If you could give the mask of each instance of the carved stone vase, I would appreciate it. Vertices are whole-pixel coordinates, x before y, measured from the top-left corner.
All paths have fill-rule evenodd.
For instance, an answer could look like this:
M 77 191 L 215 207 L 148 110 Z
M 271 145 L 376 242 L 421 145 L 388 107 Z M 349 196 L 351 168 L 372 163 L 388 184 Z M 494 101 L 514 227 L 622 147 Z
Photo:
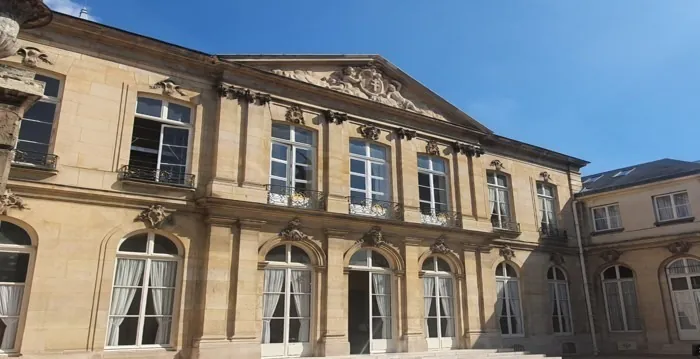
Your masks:
M 52 19 L 52 13 L 42 0 L 2 0 L 0 3 L 0 58 L 5 58 L 16 54 L 19 47 L 17 39 L 20 29 L 30 29 L 44 26 L 50 23 Z

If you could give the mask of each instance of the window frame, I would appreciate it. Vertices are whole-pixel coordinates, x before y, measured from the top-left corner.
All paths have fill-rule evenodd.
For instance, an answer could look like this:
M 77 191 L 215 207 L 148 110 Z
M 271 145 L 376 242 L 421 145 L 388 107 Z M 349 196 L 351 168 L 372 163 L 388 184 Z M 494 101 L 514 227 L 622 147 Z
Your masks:
M 434 281 L 433 293 L 429 296 L 427 296 L 424 289 L 423 298 L 431 298 L 435 301 L 436 315 L 431 317 L 428 313 L 424 313 L 425 337 L 427 339 L 434 339 L 457 338 L 456 308 L 457 302 L 455 292 L 456 281 L 450 267 L 450 271 L 440 271 L 438 261 L 440 260 L 449 266 L 449 262 L 435 255 L 432 255 L 425 259 L 420 271 L 422 279 L 428 278 L 432 278 Z M 440 299 L 446 297 L 439 294 L 439 279 L 450 279 L 452 288 L 452 296 L 448 297 L 452 302 L 452 317 L 447 317 L 442 315 L 440 309 L 443 305 Z M 452 321 L 454 335 L 450 337 L 442 335 L 442 319 L 447 319 Z M 430 337 L 429 329 L 426 322 L 431 319 L 436 319 L 438 336 L 434 337 Z M 433 269 L 429 270 L 423 269 L 425 265 L 425 261 L 431 261 Z
M 642 319 L 639 312 L 639 302 L 636 285 L 636 277 L 632 269 L 627 266 L 620 264 L 616 264 L 605 267 L 600 273 L 601 283 L 608 327 L 608 331 L 612 333 L 641 332 L 643 331 Z M 618 298 L 620 302 L 621 317 L 624 330 L 613 330 L 610 315 L 610 310 L 606 286 L 605 283 L 615 283 L 619 294 Z M 631 282 L 634 286 L 634 293 L 638 319 L 640 323 L 640 329 L 634 329 L 630 330 L 627 318 L 628 310 L 625 305 L 624 300 L 622 286 L 622 282 Z M 631 278 L 622 278 L 620 275 L 620 267 L 624 267 L 632 271 L 633 275 Z M 616 274 L 616 279 L 604 279 L 604 273 L 614 266 Z
M 446 200 L 444 204 L 446 208 L 444 212 L 450 212 L 451 208 L 450 201 L 450 196 L 448 170 L 448 164 L 446 160 L 441 157 L 422 154 L 418 154 L 418 161 L 422 157 L 428 160 L 429 165 L 428 169 L 418 166 L 418 174 L 426 174 L 429 178 L 430 200 L 427 201 L 420 199 L 420 182 L 418 182 L 419 193 L 418 197 L 419 201 L 419 212 L 420 210 L 420 203 L 426 203 L 430 205 L 430 213 L 422 213 L 422 214 L 435 216 L 439 214 L 436 209 L 436 204 L 443 204 L 435 201 L 435 176 L 441 176 L 444 178 L 445 188 L 444 188 Z M 444 172 L 439 171 L 434 169 L 433 161 L 441 161 L 445 168 Z
M 507 261 L 503 261 L 496 266 L 496 272 L 501 265 L 503 269 L 503 275 L 500 276 L 496 274 L 495 277 L 497 284 L 500 280 L 503 284 L 504 292 L 504 303 L 509 302 L 510 298 L 509 292 L 507 289 L 509 282 L 516 282 L 518 289 L 518 302 L 520 311 L 520 315 L 518 316 L 520 328 L 519 327 L 520 332 L 513 333 L 513 332 L 510 320 L 508 320 L 508 334 L 503 333 L 500 323 L 501 314 L 500 310 L 496 315 L 499 330 L 502 337 L 510 338 L 525 337 L 525 327 L 522 295 L 522 291 L 519 273 L 516 267 Z M 516 275 L 515 277 L 508 276 L 507 267 L 512 268 Z M 507 317 L 509 318 L 513 316 L 509 304 L 507 307 Z M 496 288 L 496 301 L 500 300 L 498 294 L 497 285 Z
M 671 221 L 680 220 L 693 217 L 691 203 L 689 194 L 687 190 L 678 191 L 652 196 L 652 200 L 656 218 L 659 223 L 669 222 Z M 669 197 L 671 201 L 671 207 L 673 215 L 673 218 L 669 219 L 661 219 L 659 205 L 658 207 L 657 199 L 664 197 Z M 688 209 L 688 216 L 679 217 L 677 211 L 677 207 L 675 199 L 675 195 L 685 193 L 689 201 L 685 205 Z
M 157 155 L 157 162 L 155 171 L 161 171 L 163 152 L 163 141 L 165 128 L 174 128 L 187 131 L 187 137 L 186 156 L 182 181 L 186 183 L 186 178 L 191 170 L 191 160 L 193 149 L 193 138 L 195 115 L 195 108 L 189 103 L 178 102 L 144 93 L 137 94 L 136 104 L 134 110 L 134 120 L 131 127 L 131 140 L 133 143 L 134 135 L 134 129 L 137 118 L 144 120 L 154 121 L 160 124 L 159 145 Z M 138 113 L 138 104 L 140 98 L 159 101 L 161 102 L 161 113 L 160 117 Z M 190 112 L 189 123 L 185 123 L 168 119 L 169 106 L 171 103 L 179 106 L 186 107 Z M 129 160 L 128 165 L 137 168 L 151 170 L 148 168 L 140 167 L 131 164 L 131 155 L 134 148 L 138 148 L 137 152 L 146 153 L 153 153 L 150 149 L 142 147 L 134 146 L 130 144 Z M 159 182 L 159 176 L 156 176 L 155 182 Z
M 348 143 L 349 155 L 349 182 L 350 200 L 352 204 L 352 192 L 361 192 L 365 194 L 365 200 L 368 203 L 375 201 L 391 202 L 391 169 L 389 165 L 389 160 L 390 152 L 387 146 L 371 141 L 351 137 Z M 364 177 L 365 183 L 365 190 L 352 188 L 352 175 Z M 353 141 L 357 143 L 362 142 L 365 150 L 365 155 L 356 154 L 349 150 Z M 374 145 L 382 148 L 387 159 L 382 159 L 371 156 L 371 146 Z M 383 177 L 372 175 L 372 164 L 376 164 L 383 165 L 385 170 L 385 176 Z M 365 173 L 363 174 L 352 171 L 352 161 L 355 160 L 363 162 L 365 169 Z M 372 179 L 385 181 L 386 187 L 386 192 L 376 191 L 372 185 Z M 382 199 L 373 199 L 372 195 L 378 195 Z
M 570 290 L 568 282 L 568 277 L 566 272 L 561 266 L 550 266 L 548 270 L 552 270 L 554 279 L 547 278 L 547 283 L 551 291 L 552 285 L 554 285 L 554 298 L 551 297 L 551 292 L 550 293 L 550 300 L 554 300 L 557 304 L 562 301 L 559 287 L 560 283 L 565 285 L 566 296 L 568 304 L 568 311 L 567 315 L 560 315 L 556 317 L 559 323 L 560 331 L 555 331 L 552 326 L 552 331 L 554 335 L 563 336 L 569 336 L 574 334 L 573 315 L 572 316 Z M 562 323 L 564 317 L 568 317 L 569 323 L 569 331 L 561 331 Z M 561 272 L 563 278 L 557 278 L 557 271 Z M 559 308 L 561 312 L 561 307 L 559 307 Z
M 26 277 L 24 282 L 0 282 L 0 285 L 13 285 L 18 286 L 18 283 L 21 283 L 23 290 L 19 313 L 17 317 L 17 328 L 12 348 L 8 349 L 0 349 L 0 356 L 5 355 L 15 355 L 20 352 L 18 345 L 23 337 L 24 327 L 27 312 L 35 260 L 35 248 L 33 239 L 26 229 L 16 223 L 8 221 L 0 221 L 0 225 L 4 222 L 10 223 L 25 231 L 30 240 L 30 245 L 4 244 L 0 244 L 0 252 L 7 253 L 13 253 L 28 254 L 28 259 Z M 0 336 L 0 345 L 3 339 Z
M 621 213 L 619 203 L 613 203 L 591 207 L 590 211 L 591 217 L 591 221 L 593 225 L 593 232 L 601 232 L 618 230 L 623 228 L 621 217 Z M 603 229 L 599 229 L 596 222 L 595 209 L 604 209 L 605 216 L 604 219 L 605 219 L 607 228 Z M 609 208 L 611 207 L 617 207 L 617 219 L 618 227 L 611 227 L 611 218 Z
M 36 81 L 36 76 L 40 76 L 52 79 L 58 81 L 58 92 L 56 97 L 48 96 L 42 93 L 42 97 L 36 101 L 55 105 L 54 112 L 51 125 L 51 129 L 48 143 L 44 144 L 47 146 L 47 150 L 44 155 L 52 155 L 55 142 L 55 137 L 58 119 L 59 118 L 65 84 L 65 77 L 53 75 L 43 71 L 37 71 L 33 69 L 31 70 L 36 72 L 34 78 Z M 20 142 L 44 145 L 43 143 L 21 139 L 19 136 L 23 121 L 36 122 L 46 124 L 40 121 L 29 119 L 24 116 L 33 106 L 27 108 L 19 124 L 17 131 L 18 137 L 15 146 L 16 150 Z M 14 161 L 12 162 L 18 164 L 36 166 L 35 164 L 31 163 Z
M 498 219 L 498 226 L 495 228 L 506 229 L 507 227 L 506 223 L 514 223 L 513 209 L 511 204 L 510 180 L 509 176 L 503 173 L 500 173 L 496 171 L 487 171 L 487 189 L 495 188 L 495 200 L 498 213 L 494 214 L 492 209 L 489 208 L 490 217 L 497 215 Z M 506 203 L 508 213 L 505 214 L 501 213 L 501 203 Z M 502 176 L 505 182 L 505 186 L 498 185 L 498 176 Z M 505 191 L 505 201 L 501 196 L 500 192 L 501 190 Z M 494 183 L 489 183 L 489 178 L 494 178 Z M 487 198 L 489 205 L 491 201 L 489 197 Z M 487 196 L 489 195 L 487 191 Z
M 154 231 L 148 231 L 146 232 L 133 233 L 124 237 L 119 243 L 115 255 L 115 261 L 112 279 L 110 286 L 111 291 L 107 309 L 107 329 L 105 333 L 105 342 L 104 347 L 106 351 L 113 351 L 141 349 L 152 349 L 157 348 L 170 349 L 175 348 L 176 344 L 175 336 L 178 331 L 177 323 L 179 319 L 181 295 L 184 268 L 183 267 L 183 250 L 178 242 L 169 237 Z M 145 261 L 143 273 L 143 282 L 139 289 L 141 289 L 141 294 L 136 335 L 136 344 L 132 345 L 108 345 L 109 335 L 110 334 L 109 325 L 112 307 L 112 298 L 114 294 L 115 285 L 114 281 L 117 276 L 118 258 L 142 260 Z M 148 290 L 150 288 L 149 277 L 152 260 L 168 261 L 172 261 L 176 262 L 175 286 L 173 288 L 173 307 L 171 316 L 171 324 L 168 344 L 138 344 L 143 342 L 143 332 L 146 315 L 146 310 Z M 126 240 L 145 233 L 147 236 L 147 243 L 146 252 L 125 252 L 118 250 Z M 154 253 L 153 250 L 156 235 L 159 235 L 171 241 L 178 251 L 176 255 L 161 253 Z
M 290 138 L 289 140 L 273 137 L 271 127 L 271 136 L 269 177 L 269 181 L 272 186 L 272 179 L 282 181 L 281 177 L 272 175 L 272 162 L 285 164 L 287 171 L 287 177 L 284 181 L 287 188 L 296 188 L 296 183 L 306 183 L 309 187 L 305 190 L 313 191 L 317 188 L 316 183 L 316 167 L 317 163 L 316 152 L 316 132 L 305 127 L 279 122 L 273 122 L 272 126 L 279 125 L 283 125 L 289 127 Z M 296 149 L 309 150 L 311 163 L 310 165 L 296 163 Z M 295 166 L 298 165 L 311 169 L 311 175 L 309 180 L 297 180 L 295 174 Z M 285 147 L 287 151 L 287 156 L 285 161 L 273 157 L 274 145 L 277 144 Z M 297 129 L 305 130 L 311 134 L 311 144 L 296 141 L 296 137 Z
M 557 204 L 557 187 L 549 183 L 542 182 L 538 181 L 536 184 L 536 195 L 538 199 L 537 203 L 540 207 L 539 215 L 541 217 L 539 222 L 541 227 L 545 225 L 550 229 L 558 229 L 558 220 L 556 211 L 558 207 Z M 551 213 L 553 222 L 549 222 L 549 218 L 542 215 L 547 211 L 542 205 L 543 201 L 547 201 L 551 202 L 552 209 Z M 548 188 L 551 190 L 552 194 L 551 196 L 545 194 L 544 188 Z M 543 188 L 542 194 L 540 191 L 540 188 Z M 548 220 L 545 224 L 545 217 Z

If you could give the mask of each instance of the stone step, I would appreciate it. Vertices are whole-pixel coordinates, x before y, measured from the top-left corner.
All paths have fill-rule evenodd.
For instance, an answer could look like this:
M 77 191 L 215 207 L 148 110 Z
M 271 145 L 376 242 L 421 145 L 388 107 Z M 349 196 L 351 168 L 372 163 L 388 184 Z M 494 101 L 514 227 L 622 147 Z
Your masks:
M 458 349 L 460 350 L 438 351 L 389 353 L 341 356 L 337 356 L 325 357 L 326 359 L 330 358 L 335 359 L 431 359 L 435 358 L 440 359 L 508 359 L 533 359 L 542 358 L 561 359 L 561 357 L 549 357 L 542 354 L 531 354 L 527 352 L 516 352 L 511 349 Z

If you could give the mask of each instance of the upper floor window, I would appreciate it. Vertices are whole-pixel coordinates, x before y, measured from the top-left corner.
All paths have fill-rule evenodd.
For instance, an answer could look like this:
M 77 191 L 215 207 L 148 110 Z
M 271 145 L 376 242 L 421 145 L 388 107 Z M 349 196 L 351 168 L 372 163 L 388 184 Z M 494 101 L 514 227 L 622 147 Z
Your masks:
M 545 183 L 537 182 L 537 194 L 540 210 L 540 220 L 542 233 L 548 233 L 557 228 L 555 209 L 555 187 Z
M 620 265 L 615 265 L 604 270 L 601 274 L 605 303 L 607 311 L 609 327 L 610 331 L 634 331 L 641 330 L 641 323 L 638 312 L 634 274 L 630 268 Z
M 493 226 L 499 228 L 509 228 L 511 220 L 510 217 L 509 194 L 508 178 L 505 175 L 490 171 L 487 174 L 487 179 L 489 195 L 489 204 L 491 212 L 491 221 Z
M 143 180 L 183 185 L 189 180 L 187 173 L 190 138 L 191 120 L 191 108 L 162 100 L 144 97 L 139 97 L 137 101 L 136 115 L 134 121 L 129 162 L 129 169 L 132 178 Z
M 442 224 L 448 219 L 444 215 L 448 210 L 447 171 L 445 162 L 442 158 L 418 155 L 418 180 L 420 208 L 423 223 Z
M 30 237 L 26 231 L 14 224 L 7 222 L 0 222 L 0 353 L 14 352 L 16 348 L 17 335 L 20 320 L 24 314 L 25 295 L 29 295 L 25 291 L 30 260 L 33 250 Z
M 350 140 L 350 211 L 354 214 L 363 214 L 380 217 L 385 217 L 391 209 L 386 204 L 390 197 L 389 188 L 389 177 L 387 161 L 387 151 L 385 147 L 380 145 L 360 140 Z
M 621 228 L 621 224 L 620 217 L 619 208 L 618 204 L 611 204 L 592 208 L 593 221 L 594 227 L 594 231 L 601 231 L 614 229 Z
M 664 195 L 654 196 L 654 203 L 656 210 L 656 214 L 659 222 L 690 217 L 691 217 L 691 213 L 688 193 L 684 191 Z
M 16 147 L 17 151 L 15 158 L 15 162 L 41 166 L 46 166 L 46 156 L 50 150 L 58 104 L 60 103 L 61 81 L 52 77 L 36 74 L 34 79 L 45 82 L 44 94 L 42 98 L 26 111 L 23 119 L 20 123 L 20 128 L 18 140 Z
M 314 144 L 314 137 L 312 132 L 303 128 L 275 122 L 272 126 L 272 141 L 270 161 L 270 189 L 268 201 L 273 204 L 288 205 L 296 207 L 310 207 L 313 200 L 311 192 L 314 188 L 314 169 L 315 165 Z

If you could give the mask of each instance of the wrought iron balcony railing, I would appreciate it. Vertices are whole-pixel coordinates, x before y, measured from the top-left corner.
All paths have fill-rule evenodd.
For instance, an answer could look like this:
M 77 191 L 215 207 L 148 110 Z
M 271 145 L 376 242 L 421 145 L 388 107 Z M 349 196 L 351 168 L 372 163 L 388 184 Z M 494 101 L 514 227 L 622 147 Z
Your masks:
M 298 208 L 321 210 L 325 209 L 326 198 L 325 193 L 317 191 L 308 190 L 276 185 L 265 185 L 268 192 L 268 203 L 276 205 Z
M 521 232 L 520 228 L 520 224 L 516 222 L 510 221 L 504 218 L 493 217 L 491 221 L 494 229 L 495 230 L 507 231 L 520 233 Z
M 400 220 L 404 220 L 404 212 L 403 205 L 399 203 L 369 199 L 362 199 L 347 197 L 349 204 L 349 213 L 352 214 L 387 219 Z
M 421 222 L 424 224 L 428 224 L 449 227 L 461 227 L 461 213 L 455 212 L 444 211 L 426 210 L 421 210 Z
M 20 165 L 24 165 L 34 167 L 51 170 L 56 170 L 57 163 L 58 159 L 57 155 L 35 152 L 28 151 L 22 150 L 15 150 L 15 154 L 14 156 L 13 163 Z
M 542 238 L 563 239 L 569 238 L 566 230 L 561 230 L 555 226 L 542 224 L 542 227 L 539 228 L 540 235 Z
M 194 188 L 194 183 L 195 175 L 191 174 L 173 173 L 168 171 L 124 165 L 119 171 L 119 179 L 129 181 L 147 182 L 165 185 L 185 187 L 190 188 Z

